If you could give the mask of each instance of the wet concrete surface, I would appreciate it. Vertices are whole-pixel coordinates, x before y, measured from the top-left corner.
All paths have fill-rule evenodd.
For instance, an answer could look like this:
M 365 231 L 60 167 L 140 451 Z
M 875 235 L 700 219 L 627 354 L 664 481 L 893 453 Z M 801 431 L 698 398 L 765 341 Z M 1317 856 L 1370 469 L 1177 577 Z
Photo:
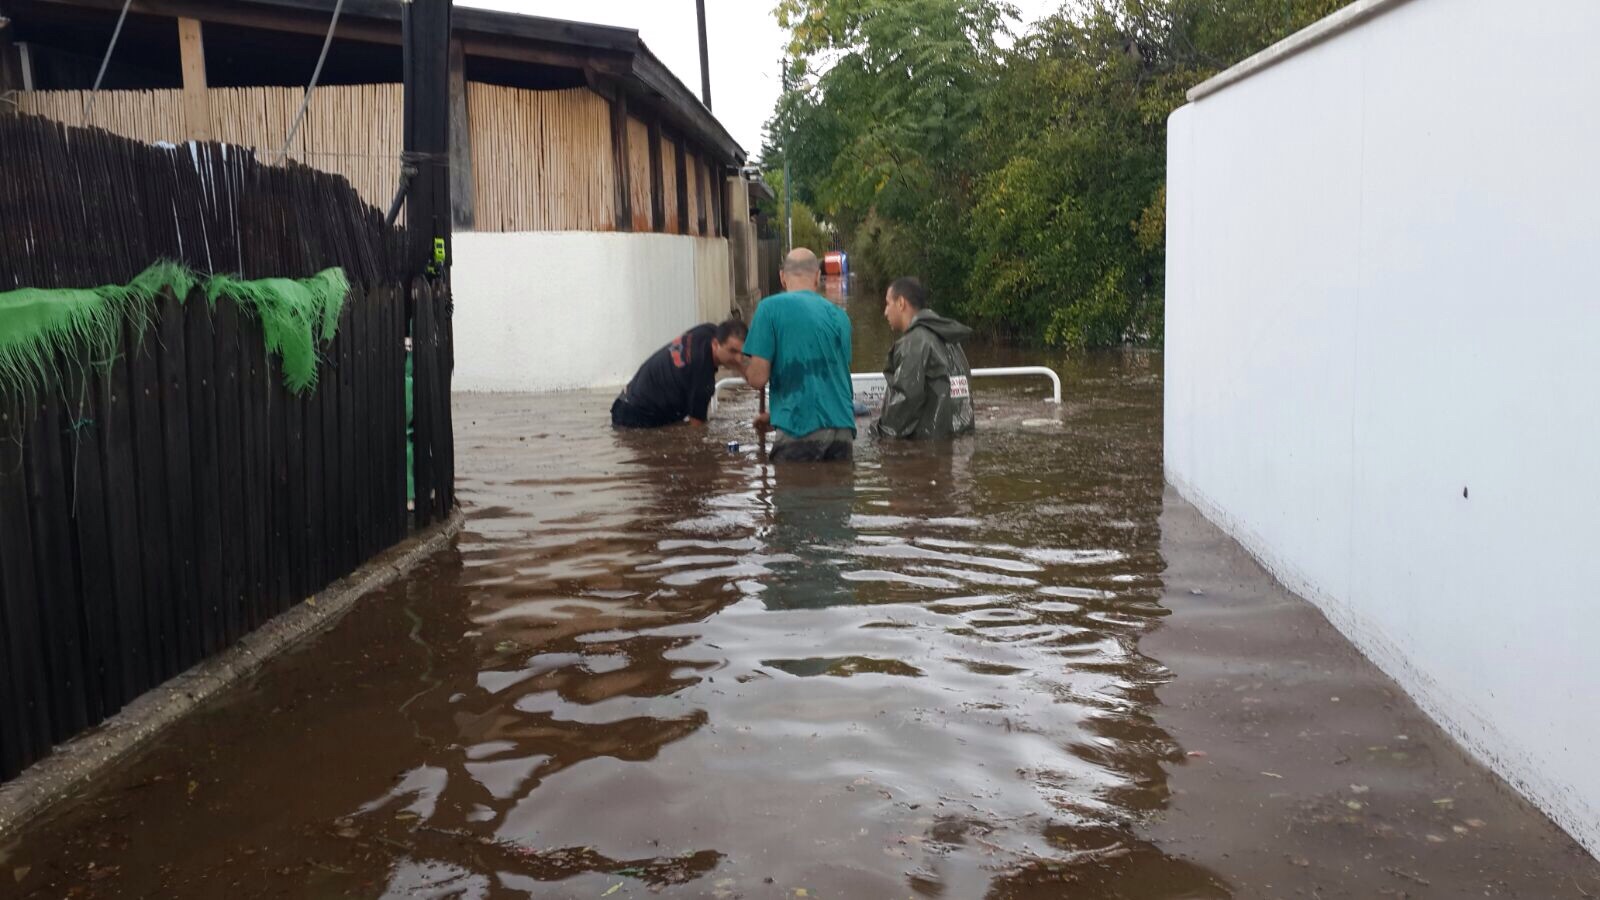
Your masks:
M 269 665 L 248 685 L 183 723 L 102 786 L 0 849 L 0 897 L 1128 897 L 1600 896 L 1600 866 L 1439 733 L 1307 605 L 1284 594 L 1237 548 L 1162 488 L 1159 354 L 1129 352 L 1061 365 L 1069 400 L 1059 412 L 1041 402 L 1041 385 L 979 383 L 980 435 L 947 448 L 860 445 L 854 466 L 768 466 L 749 429 L 750 395 L 728 398 L 710 430 L 617 434 L 605 426 L 610 394 L 463 396 L 457 402 L 459 493 L 470 517 L 458 547 L 367 602 L 322 639 Z M 855 301 L 858 371 L 877 367 L 887 343 L 875 299 Z M 975 366 L 1038 361 L 1004 348 L 972 347 Z

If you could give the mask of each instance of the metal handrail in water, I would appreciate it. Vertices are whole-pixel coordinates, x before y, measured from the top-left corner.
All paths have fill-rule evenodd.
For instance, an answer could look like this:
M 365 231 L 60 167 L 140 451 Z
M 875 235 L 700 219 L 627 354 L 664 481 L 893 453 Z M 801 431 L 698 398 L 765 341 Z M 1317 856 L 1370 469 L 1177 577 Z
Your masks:
M 1048 402 L 1061 403 L 1062 389 L 1060 376 L 1050 368 L 1042 366 L 1018 366 L 1014 367 L 980 368 L 972 370 L 970 374 L 973 378 L 1042 376 L 1049 378 L 1052 384 L 1053 394 Z M 716 383 L 711 408 L 712 413 L 716 410 L 718 399 L 723 389 L 745 385 L 744 378 L 735 377 L 722 379 Z M 853 386 L 874 381 L 885 381 L 885 376 L 879 372 L 851 374 Z

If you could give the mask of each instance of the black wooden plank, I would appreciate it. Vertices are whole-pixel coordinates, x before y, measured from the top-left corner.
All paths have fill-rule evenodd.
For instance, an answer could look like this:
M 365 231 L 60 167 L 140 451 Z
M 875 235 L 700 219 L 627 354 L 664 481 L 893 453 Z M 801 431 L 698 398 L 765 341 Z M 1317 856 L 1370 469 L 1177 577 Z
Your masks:
M 160 345 L 157 357 L 161 378 L 163 447 L 167 462 L 168 543 L 172 575 L 177 672 L 187 668 L 202 657 L 201 622 L 201 600 L 195 538 L 196 521 L 189 423 L 187 356 L 182 303 L 168 292 L 160 300 L 158 329 Z
M 45 637 L 36 600 L 39 589 L 36 579 L 28 484 L 23 445 L 35 412 L 16 397 L 0 397 L 0 586 L 0 601 L 4 601 L 5 675 L 13 686 L 10 708 L 3 710 L 16 748 L 10 752 L 24 765 L 47 754 L 51 748 L 50 685 L 44 654 Z
M 355 449 L 358 426 L 355 402 L 355 383 L 356 375 L 353 331 L 355 314 L 354 307 L 362 295 L 353 292 L 350 302 L 342 313 L 337 345 L 339 365 L 339 469 L 341 473 L 338 507 L 340 524 L 338 538 L 342 551 L 342 569 L 347 573 L 358 565 L 356 499 L 359 476 L 357 470 L 358 462 Z
M 224 567 L 222 496 L 217 372 L 216 374 L 217 338 L 209 303 L 202 292 L 195 289 L 183 305 L 187 366 L 189 430 L 194 501 L 194 546 L 198 588 L 201 653 L 208 657 L 226 647 Z
M 52 738 L 59 743 L 81 731 L 88 723 L 82 639 L 83 621 L 82 600 L 73 553 L 70 502 L 62 464 L 64 428 L 56 386 L 52 385 L 45 397 L 36 403 L 37 413 L 23 446 L 27 471 L 37 591 L 32 599 L 37 603 L 44 642 L 45 665 L 50 678 L 49 693 Z
M 413 408 L 415 419 L 414 450 L 415 485 L 414 520 L 417 528 L 427 527 L 433 516 L 433 450 L 434 428 L 432 381 L 437 346 L 435 319 L 432 313 L 432 298 L 424 280 L 419 278 L 411 282 L 414 368 L 413 375 Z
M 393 395 L 397 380 L 394 371 L 392 312 L 397 297 L 387 287 L 378 295 L 379 302 L 375 310 L 377 326 L 374 330 L 374 356 L 378 365 L 374 385 L 374 407 L 373 416 L 379 468 L 375 482 L 375 521 L 380 547 L 387 547 L 396 543 L 393 496 L 393 476 L 396 446 Z
M 323 553 L 326 581 L 330 582 L 346 574 L 340 538 L 342 523 L 340 504 L 339 420 L 340 374 L 338 366 L 338 346 L 331 343 L 326 349 L 317 389 L 320 396 L 322 452 L 321 463 L 323 482 L 321 493 L 323 516 Z
M 134 348 L 126 344 L 103 380 L 97 380 L 98 437 L 101 445 L 106 512 L 112 556 L 111 567 L 115 596 L 120 680 L 119 707 L 153 685 L 148 633 L 140 510 L 136 483 L 144 476 L 137 466 L 131 357 Z
M 94 725 L 121 707 L 122 697 L 114 561 L 107 508 L 101 431 L 107 426 L 100 398 L 103 394 L 104 370 L 73 367 L 67 371 L 65 392 L 67 430 L 62 443 L 74 552 L 73 565 L 79 575 L 83 614 L 83 656 L 87 724 Z
M 271 601 L 263 610 L 263 621 L 290 606 L 293 594 L 291 579 L 293 569 L 290 548 L 289 457 L 288 440 L 290 395 L 283 386 L 281 361 L 269 354 L 266 363 L 266 390 L 270 436 L 269 443 L 271 482 L 270 487 L 271 533 L 269 563 L 272 583 Z
M 249 528 L 243 445 L 243 414 L 241 402 L 241 372 L 244 367 L 238 308 L 231 300 L 221 300 L 213 310 L 216 374 L 216 447 L 221 494 L 219 531 L 222 572 L 222 628 L 224 641 L 230 645 L 245 633 L 250 551 L 247 546 Z
M 307 562 L 305 486 L 305 399 L 285 389 L 283 393 L 286 417 L 287 480 L 284 486 L 288 510 L 289 564 L 291 568 L 290 582 L 291 590 L 290 604 L 296 603 L 310 595 L 310 582 Z
M 149 682 L 152 686 L 179 671 L 174 625 L 176 612 L 168 537 L 168 480 L 166 459 L 162 442 L 161 378 L 157 358 L 158 339 L 155 328 L 138 335 L 131 327 L 125 330 L 125 346 L 130 347 L 129 364 L 131 413 L 135 450 L 134 472 L 139 514 L 140 553 L 144 583 L 144 616 Z
M 272 500 L 272 435 L 269 398 L 269 372 L 261 324 L 240 311 L 240 353 L 243 364 L 240 387 L 241 436 L 244 465 L 245 513 L 247 524 L 247 600 L 245 608 L 245 628 L 252 629 L 264 621 L 273 602 L 276 585 L 272 564 L 273 507 Z
M 454 357 L 453 330 L 453 299 L 448 282 L 440 284 L 438 305 L 440 342 L 441 346 L 438 363 L 440 380 L 438 388 L 440 401 L 438 426 L 440 433 L 439 445 L 443 463 L 438 465 L 441 494 L 441 517 L 447 517 L 455 505 L 455 462 L 453 432 L 452 392 Z
M 369 378 L 365 338 L 371 298 L 363 297 L 353 304 L 347 334 L 350 346 L 352 374 L 351 421 L 353 426 L 354 468 L 348 470 L 354 477 L 350 511 L 353 518 L 352 532 L 355 542 L 355 557 L 358 563 L 370 555 L 370 431 L 367 416 L 367 382 Z
M 325 512 L 323 499 L 325 491 L 325 475 L 323 463 L 323 419 L 322 400 L 326 392 L 324 383 L 320 378 L 315 387 L 302 397 L 304 412 L 304 476 L 302 486 L 305 521 L 302 530 L 305 539 L 307 579 L 306 595 L 310 595 L 322 589 L 330 580 L 324 536 L 325 526 Z M 320 376 L 322 367 L 319 360 L 318 365 Z
M 0 533 L 0 780 L 9 780 L 22 770 L 31 754 L 28 748 L 25 717 L 16 691 L 22 686 L 14 670 L 16 661 L 10 647 L 10 629 L 7 619 L 7 585 L 4 577 L 5 555 L 8 549 L 5 533 Z
M 391 286 L 388 307 L 389 311 L 391 359 L 390 376 L 392 380 L 390 396 L 392 429 L 390 435 L 394 460 L 391 468 L 390 509 L 393 541 L 405 539 L 409 525 L 408 519 L 406 474 L 407 470 L 407 428 L 405 372 L 406 360 L 406 328 L 404 312 L 404 298 L 399 290 Z
M 134 488 L 133 416 L 128 375 L 128 354 L 123 350 L 93 382 L 94 439 L 98 439 L 102 512 L 106 523 L 107 569 L 117 645 L 114 660 L 107 658 L 107 666 L 115 666 L 115 674 L 106 671 L 107 717 L 150 685 L 144 619 L 144 571 L 139 553 L 139 501 Z M 85 580 L 85 593 L 91 587 Z
M 372 328 L 369 341 L 373 373 L 369 422 L 372 434 L 374 472 L 373 485 L 373 512 L 374 546 L 379 549 L 389 546 L 392 542 L 389 503 L 389 466 L 391 462 L 389 431 L 388 313 L 390 298 L 386 288 L 372 292 Z

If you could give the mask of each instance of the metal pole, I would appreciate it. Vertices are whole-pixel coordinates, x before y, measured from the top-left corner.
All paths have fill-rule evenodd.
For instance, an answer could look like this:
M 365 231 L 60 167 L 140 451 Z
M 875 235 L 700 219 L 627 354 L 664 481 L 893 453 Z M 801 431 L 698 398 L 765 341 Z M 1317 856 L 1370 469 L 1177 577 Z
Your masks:
M 792 184 L 790 160 L 790 131 L 786 131 L 784 138 L 784 198 L 785 214 L 787 225 L 787 236 L 786 253 L 794 250 L 792 199 Z M 783 62 L 782 75 L 783 92 L 786 99 L 789 89 L 789 81 L 788 62 L 786 57 Z
M 702 100 L 708 111 L 712 108 L 708 50 L 707 25 L 705 0 L 696 0 L 697 10 L 700 60 L 702 79 Z

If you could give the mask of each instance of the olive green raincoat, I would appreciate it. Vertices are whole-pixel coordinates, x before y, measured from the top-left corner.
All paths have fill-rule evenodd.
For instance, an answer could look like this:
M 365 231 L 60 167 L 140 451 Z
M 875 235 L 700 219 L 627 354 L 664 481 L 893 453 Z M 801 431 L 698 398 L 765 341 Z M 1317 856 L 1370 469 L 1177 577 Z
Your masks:
M 974 428 L 974 409 L 970 393 L 970 366 L 960 344 L 972 334 L 971 328 L 925 309 L 917 313 L 911 325 L 892 347 L 885 373 L 887 384 L 880 416 L 873 426 L 873 432 L 881 437 L 916 439 L 946 438 L 971 432 Z

